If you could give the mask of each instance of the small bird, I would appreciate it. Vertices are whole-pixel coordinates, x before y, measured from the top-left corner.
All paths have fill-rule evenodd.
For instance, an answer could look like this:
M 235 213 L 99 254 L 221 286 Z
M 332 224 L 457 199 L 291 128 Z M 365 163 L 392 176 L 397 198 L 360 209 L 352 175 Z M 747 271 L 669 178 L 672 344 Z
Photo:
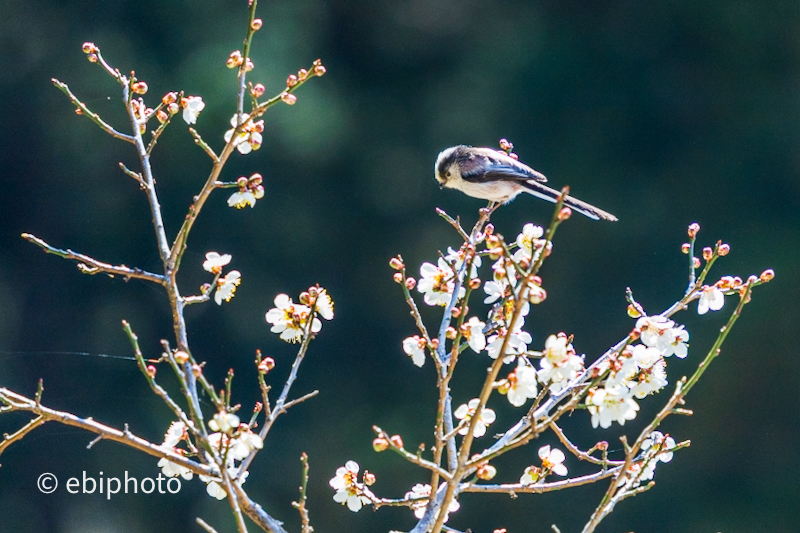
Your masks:
M 559 192 L 542 184 L 548 180 L 543 174 L 499 151 L 492 149 L 460 145 L 446 149 L 439 154 L 435 166 L 435 178 L 441 188 L 457 189 L 472 197 L 503 203 L 509 202 L 519 194 L 525 192 L 545 200 L 556 203 L 561 196 Z M 618 220 L 614 215 L 570 196 L 565 196 L 564 205 L 593 219 Z

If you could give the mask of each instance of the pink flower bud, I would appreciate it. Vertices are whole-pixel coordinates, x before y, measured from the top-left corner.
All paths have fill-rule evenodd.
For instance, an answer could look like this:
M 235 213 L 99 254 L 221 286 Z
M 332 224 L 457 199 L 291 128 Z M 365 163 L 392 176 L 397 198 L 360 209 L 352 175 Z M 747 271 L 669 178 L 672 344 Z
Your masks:
M 261 97 L 264 93 L 265 92 L 265 88 L 263 84 L 259 83 L 255 85 L 254 85 L 251 90 L 251 94 L 256 98 L 257 98 Z
M 252 21 L 251 25 L 251 29 L 254 31 L 258 31 L 263 26 L 263 22 L 261 18 L 256 18 Z
M 286 86 L 290 88 L 295 86 L 298 82 L 298 79 L 296 75 L 292 74 L 287 77 L 286 84 Z
M 759 279 L 763 282 L 765 283 L 770 281 L 775 277 L 775 273 L 772 269 L 768 269 L 764 271 L 760 275 Z
M 718 255 L 722 257 L 723 256 L 727 256 L 730 251 L 730 245 L 724 243 L 718 246 Z
M 389 443 L 386 439 L 381 437 L 376 437 L 373 441 L 372 445 L 374 450 L 377 452 L 383 452 L 389 448 Z
M 151 379 L 155 377 L 157 372 L 155 367 L 152 365 L 148 365 L 146 368 L 146 372 L 147 374 Z
M 180 364 L 185 364 L 190 359 L 189 354 L 185 351 L 183 350 L 179 350 L 175 352 L 174 356 L 176 361 Z
M 682 254 L 683 253 L 688 255 L 691 249 L 691 245 L 688 243 L 683 243 L 681 247 Z
M 326 68 L 322 65 L 318 65 L 314 67 L 313 71 L 316 76 L 319 77 L 323 76 L 326 72 Z
M 402 438 L 398 435 L 394 435 L 390 437 L 390 441 L 395 447 L 400 448 L 402 449 L 404 446 Z
M 281 96 L 281 100 L 288 105 L 293 105 L 295 104 L 297 100 L 296 96 L 287 92 L 284 92 Z
M 146 94 L 148 87 L 147 83 L 143 81 L 139 81 L 132 84 L 132 90 L 134 93 L 142 95 Z
M 695 238 L 697 234 L 700 230 L 700 226 L 696 223 L 692 223 L 688 228 L 687 232 L 689 237 L 691 238 Z

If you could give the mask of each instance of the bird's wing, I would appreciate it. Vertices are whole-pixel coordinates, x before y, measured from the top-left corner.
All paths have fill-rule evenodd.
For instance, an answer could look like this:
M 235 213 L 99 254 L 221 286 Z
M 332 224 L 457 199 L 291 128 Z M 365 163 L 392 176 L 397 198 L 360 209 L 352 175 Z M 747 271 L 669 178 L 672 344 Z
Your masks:
M 459 159 L 461 174 L 462 179 L 469 182 L 480 183 L 502 180 L 525 182 L 532 181 L 542 183 L 548 181 L 544 175 L 522 163 L 504 154 L 488 148 L 479 148 L 463 153 Z

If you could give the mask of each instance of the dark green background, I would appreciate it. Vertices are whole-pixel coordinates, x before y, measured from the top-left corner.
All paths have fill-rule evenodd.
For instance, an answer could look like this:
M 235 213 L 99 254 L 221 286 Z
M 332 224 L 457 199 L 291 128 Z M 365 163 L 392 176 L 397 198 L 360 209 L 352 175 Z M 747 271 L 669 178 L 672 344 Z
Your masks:
M 311 455 L 310 510 L 319 533 L 408 529 L 415 523 L 406 508 L 352 513 L 334 503 L 327 481 L 344 461 L 352 458 L 377 475 L 376 493 L 394 498 L 429 476 L 393 455 L 371 452 L 372 423 L 403 436 L 408 447 L 431 440 L 435 392 L 432 367 L 417 370 L 403 354 L 399 342 L 415 330 L 386 261 L 401 252 L 413 271 L 458 238 L 433 212 L 437 205 L 472 222 L 482 202 L 434 186 L 432 168 L 437 152 L 456 143 L 493 146 L 501 136 L 513 140 L 520 158 L 546 174 L 554 186 L 570 185 L 575 195 L 619 215 L 618 223 L 600 223 L 576 216 L 564 226 L 543 275 L 550 298 L 527 319 L 535 348 L 558 330 L 576 334 L 575 347 L 591 359 L 630 331 L 623 294 L 628 285 L 650 313 L 660 312 L 681 295 L 686 283 L 685 227 L 697 220 L 702 246 L 724 239 L 733 249 L 714 273 L 745 276 L 773 267 L 778 278 L 758 291 L 719 359 L 688 398 L 693 418 L 670 418 L 663 429 L 693 445 L 658 470 L 655 490 L 623 503 L 601 526 L 600 531 L 750 532 L 795 530 L 798 522 L 798 250 L 800 141 L 800 4 L 794 1 L 526 2 L 339 0 L 260 3 L 265 26 L 255 38 L 253 78 L 277 93 L 288 75 L 321 56 L 329 73 L 299 90 L 297 105 L 268 111 L 262 150 L 233 158 L 223 179 L 259 171 L 265 176 L 266 197 L 253 210 L 233 211 L 225 206 L 226 193 L 213 195 L 191 237 L 181 281 L 187 294 L 209 278 L 199 267 L 207 250 L 231 253 L 244 281 L 231 304 L 195 306 L 188 310 L 192 348 L 218 383 L 229 366 L 236 369 L 236 399 L 248 407 L 258 396 L 251 362 L 256 347 L 278 360 L 272 383 L 280 386 L 295 352 L 270 332 L 263 318 L 277 292 L 296 294 L 318 281 L 336 300 L 336 319 L 324 325 L 294 388 L 297 395 L 318 388 L 320 396 L 294 409 L 276 425 L 245 486 L 253 497 L 296 532 L 298 519 L 290 504 L 299 482 L 301 450 Z M 119 320 L 130 320 L 148 357 L 159 356 L 159 339 L 171 336 L 165 295 L 141 282 L 80 275 L 73 264 L 47 255 L 18 237 L 24 231 L 104 260 L 153 270 L 159 267 L 145 198 L 116 162 L 136 163 L 132 149 L 79 116 L 48 80 L 57 76 L 109 121 L 125 127 L 116 86 L 79 51 L 83 41 L 95 41 L 111 63 L 149 82 L 151 104 L 170 89 L 202 95 L 207 104 L 197 128 L 217 150 L 234 108 L 235 77 L 223 64 L 244 36 L 245 2 L 55 2 L 6 0 L 0 8 L 1 195 L 0 224 L 0 385 L 31 395 L 40 376 L 45 380 L 44 402 L 160 441 L 171 417 L 129 361 L 55 352 L 130 355 Z M 192 521 L 200 515 L 221 531 L 233 531 L 227 505 L 208 498 L 200 481 L 189 482 L 177 496 L 70 496 L 63 489 L 68 476 L 155 476 L 155 459 L 106 441 L 86 450 L 92 434 L 49 424 L 3 454 L 0 472 L 0 531 L 129 532 L 199 531 Z M 483 533 L 505 526 L 512 533 L 580 530 L 606 486 L 541 496 L 465 496 L 450 525 Z M 178 120 L 164 134 L 153 159 L 168 231 L 172 237 L 211 166 Z M 677 317 L 692 333 L 689 359 L 670 362 L 670 383 L 697 364 L 734 305 L 731 298 L 722 312 L 698 317 L 693 309 Z M 526 196 L 503 208 L 494 218 L 499 231 L 513 238 L 526 221 L 546 222 L 552 208 Z M 474 396 L 486 358 L 466 354 L 452 394 L 459 403 Z M 579 411 L 564 424 L 583 447 L 605 438 L 617 449 L 619 429 L 591 431 L 587 414 Z M 499 481 L 516 481 L 524 466 L 537 461 L 535 444 L 497 463 Z M 39 473 L 59 475 L 63 488 L 47 497 L 34 487 Z M 3 415 L 0 432 L 14 431 L 28 418 Z M 499 429 L 514 421 L 510 408 L 498 397 Z M 643 414 L 652 414 L 666 395 L 642 401 Z M 569 457 L 571 474 L 586 467 Z M 637 432 L 645 417 L 624 427 Z

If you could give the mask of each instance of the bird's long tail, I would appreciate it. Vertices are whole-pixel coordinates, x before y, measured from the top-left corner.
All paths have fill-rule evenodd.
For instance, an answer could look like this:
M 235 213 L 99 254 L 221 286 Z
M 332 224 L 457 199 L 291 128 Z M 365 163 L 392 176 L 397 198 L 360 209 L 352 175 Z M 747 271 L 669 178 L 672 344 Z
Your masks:
M 615 221 L 619 220 L 615 216 L 605 211 L 573 197 L 568 195 L 565 199 L 564 205 L 587 216 L 595 220 L 603 219 L 604 220 Z M 528 181 L 524 183 L 527 193 L 556 204 L 561 194 L 560 192 L 535 181 Z

